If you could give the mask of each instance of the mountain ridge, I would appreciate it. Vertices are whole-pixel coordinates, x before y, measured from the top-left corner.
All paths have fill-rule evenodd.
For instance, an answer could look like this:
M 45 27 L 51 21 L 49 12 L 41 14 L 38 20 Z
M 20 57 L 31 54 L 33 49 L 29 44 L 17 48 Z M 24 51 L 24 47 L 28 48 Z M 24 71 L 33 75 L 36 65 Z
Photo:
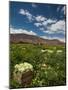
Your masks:
M 47 39 L 44 39 L 38 36 L 31 35 L 23 34 L 10 34 L 10 42 L 13 43 L 29 43 L 38 44 L 42 44 L 55 45 L 64 45 L 65 43 L 60 41 L 56 39 L 51 40 Z

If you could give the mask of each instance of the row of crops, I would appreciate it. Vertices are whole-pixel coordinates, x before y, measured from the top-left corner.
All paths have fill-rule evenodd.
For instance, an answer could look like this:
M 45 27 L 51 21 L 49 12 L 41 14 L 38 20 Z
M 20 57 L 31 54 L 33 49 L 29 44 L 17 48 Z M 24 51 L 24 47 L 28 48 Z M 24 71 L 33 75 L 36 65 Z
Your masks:
M 11 44 L 10 47 L 10 88 L 14 88 L 27 87 L 36 87 L 43 86 L 41 87 L 48 86 L 54 86 L 65 85 L 66 83 L 66 73 L 65 68 L 66 70 L 65 66 L 66 68 L 65 64 L 66 66 L 65 62 L 66 64 L 65 58 L 66 60 L 65 51 L 65 47 L 63 46 L 51 46 L 41 45 L 25 44 Z M 30 63 L 33 67 L 33 77 L 31 82 L 30 85 L 26 86 L 23 86 L 16 81 L 14 80 L 13 76 L 14 68 L 16 64 L 24 63 L 25 62 Z

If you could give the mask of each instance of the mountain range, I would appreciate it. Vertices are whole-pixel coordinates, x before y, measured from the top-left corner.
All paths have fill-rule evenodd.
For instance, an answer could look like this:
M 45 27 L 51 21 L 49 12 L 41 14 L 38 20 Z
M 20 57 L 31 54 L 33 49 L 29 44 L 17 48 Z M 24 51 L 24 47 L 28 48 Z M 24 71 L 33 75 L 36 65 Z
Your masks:
M 47 39 L 44 39 L 40 37 L 31 35 L 23 34 L 10 34 L 10 43 L 28 43 L 37 44 L 41 44 L 54 45 L 65 45 L 65 43 L 60 41 L 56 39 L 51 40 Z

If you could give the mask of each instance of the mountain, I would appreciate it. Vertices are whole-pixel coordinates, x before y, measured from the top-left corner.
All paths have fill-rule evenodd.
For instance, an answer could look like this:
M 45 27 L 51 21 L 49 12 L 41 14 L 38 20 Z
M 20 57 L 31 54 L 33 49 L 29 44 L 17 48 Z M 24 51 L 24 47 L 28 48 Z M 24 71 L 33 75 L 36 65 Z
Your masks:
M 41 38 L 37 36 L 30 35 L 24 34 L 10 34 L 10 43 L 30 43 L 37 44 L 41 44 L 54 45 L 65 45 L 65 43 L 60 41 L 56 39 L 50 40 Z

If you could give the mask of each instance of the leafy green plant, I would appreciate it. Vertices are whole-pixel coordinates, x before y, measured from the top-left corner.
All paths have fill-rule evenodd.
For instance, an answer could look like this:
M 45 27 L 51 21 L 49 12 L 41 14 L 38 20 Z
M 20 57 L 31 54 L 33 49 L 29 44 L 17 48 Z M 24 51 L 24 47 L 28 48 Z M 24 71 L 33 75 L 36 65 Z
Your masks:
M 31 87 L 44 86 L 50 86 L 61 85 L 65 85 L 66 83 L 66 74 L 65 67 L 66 63 L 65 48 L 64 46 L 53 46 L 39 45 L 27 44 L 23 43 L 25 44 L 11 44 L 10 47 L 10 87 L 14 88 L 23 87 L 25 86 L 20 86 L 19 83 L 15 82 L 13 78 L 14 65 L 15 66 L 17 64 L 23 63 L 24 62 L 31 63 L 31 66 L 32 64 L 34 70 L 33 73 L 33 78 L 31 84 L 27 87 Z M 58 54 L 57 52 L 58 50 L 63 51 Z M 41 51 L 45 51 L 45 52 L 41 52 Z M 46 50 L 47 50 L 49 51 L 46 52 Z

